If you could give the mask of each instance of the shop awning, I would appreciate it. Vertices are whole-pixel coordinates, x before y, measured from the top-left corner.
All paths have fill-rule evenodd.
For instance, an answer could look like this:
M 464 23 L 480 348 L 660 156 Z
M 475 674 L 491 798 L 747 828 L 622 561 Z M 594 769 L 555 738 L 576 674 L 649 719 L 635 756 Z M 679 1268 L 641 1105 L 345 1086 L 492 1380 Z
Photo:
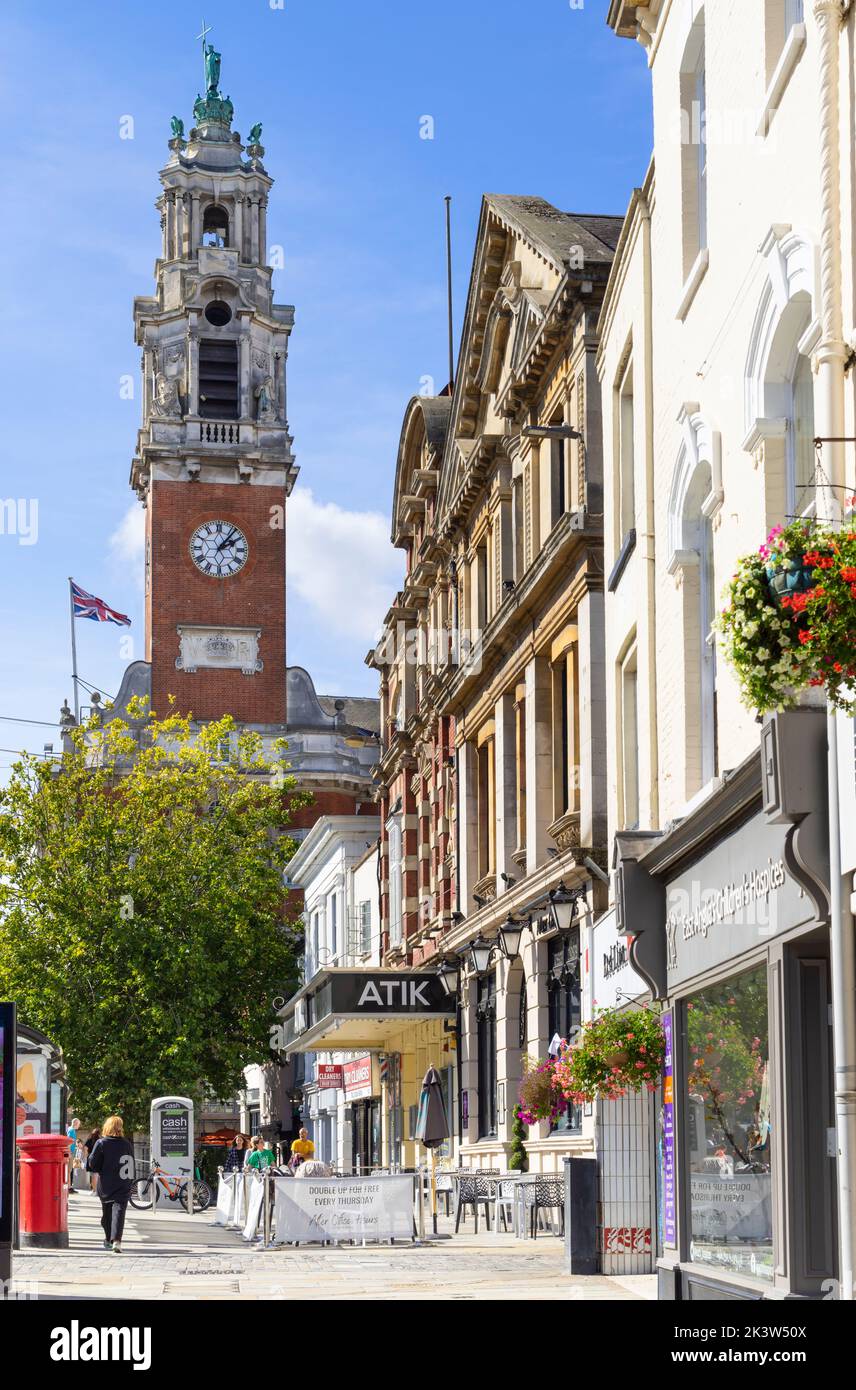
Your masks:
M 430 1019 L 450 1019 L 455 1015 L 455 1000 L 444 992 L 441 982 L 435 973 L 372 968 L 352 970 L 333 968 L 320 971 L 279 1011 L 282 1024 L 282 1050 L 289 1053 L 329 1050 L 381 1049 L 393 1025 L 400 1027 L 402 1022 L 420 1023 Z

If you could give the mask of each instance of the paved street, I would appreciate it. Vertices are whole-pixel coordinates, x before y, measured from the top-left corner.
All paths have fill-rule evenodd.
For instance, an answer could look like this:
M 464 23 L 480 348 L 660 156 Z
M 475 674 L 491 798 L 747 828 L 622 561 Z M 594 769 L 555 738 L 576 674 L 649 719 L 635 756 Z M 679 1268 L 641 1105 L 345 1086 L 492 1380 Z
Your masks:
M 563 1271 L 561 1241 L 544 1235 L 535 1244 L 503 1235 L 462 1233 L 456 1237 L 419 1246 L 280 1249 L 266 1252 L 246 1245 L 239 1234 L 213 1226 L 211 1213 L 189 1218 L 176 1210 L 153 1214 L 129 1211 L 122 1256 L 102 1251 L 98 1199 L 79 1193 L 70 1202 L 70 1246 L 66 1252 L 22 1251 L 16 1255 L 15 1280 L 32 1295 L 53 1298 L 89 1298 L 294 1299 L 513 1300 L 530 1299 L 635 1301 L 656 1296 L 654 1278 L 569 1278 Z

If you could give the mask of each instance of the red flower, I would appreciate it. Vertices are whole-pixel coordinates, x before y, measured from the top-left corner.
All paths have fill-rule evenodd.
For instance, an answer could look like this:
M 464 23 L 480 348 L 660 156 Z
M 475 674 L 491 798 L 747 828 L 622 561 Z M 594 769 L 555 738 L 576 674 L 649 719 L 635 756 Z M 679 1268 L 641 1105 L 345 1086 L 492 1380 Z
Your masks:
M 798 637 L 801 644 L 805 645 L 810 643 L 813 639 L 813 632 L 801 630 L 798 634 Z

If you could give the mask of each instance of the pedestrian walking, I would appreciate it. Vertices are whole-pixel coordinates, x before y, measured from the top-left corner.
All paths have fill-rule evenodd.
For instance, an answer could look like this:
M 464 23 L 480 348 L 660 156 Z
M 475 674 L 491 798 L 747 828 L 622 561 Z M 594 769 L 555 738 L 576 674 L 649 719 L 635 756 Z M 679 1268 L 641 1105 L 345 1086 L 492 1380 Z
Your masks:
M 224 1171 L 229 1172 L 241 1171 L 247 1157 L 247 1146 L 243 1135 L 236 1134 L 227 1155 Z
M 89 1170 L 98 1175 L 97 1192 L 102 1204 L 102 1225 L 104 1232 L 104 1248 L 120 1254 L 127 1205 L 136 1175 L 133 1147 L 124 1134 L 122 1118 L 114 1114 L 105 1121 L 101 1138 L 97 1141 L 89 1158 Z
M 306 1128 L 300 1128 L 298 1139 L 292 1141 L 291 1150 L 290 1167 L 295 1170 L 308 1159 L 314 1159 L 315 1147 L 309 1136 Z
M 90 1171 L 89 1164 L 89 1159 L 96 1144 L 101 1136 L 101 1132 L 100 1127 L 95 1127 L 89 1135 L 83 1146 L 85 1155 L 84 1166 L 89 1176 L 90 1187 L 92 1192 L 96 1192 L 97 1182 L 97 1176 Z
M 270 1146 L 264 1144 L 261 1138 L 257 1137 L 252 1140 L 253 1146 L 252 1151 L 246 1161 L 246 1166 L 262 1172 L 273 1163 L 274 1155 Z
M 77 1135 L 81 1122 L 79 1118 L 73 1117 L 66 1130 L 66 1136 L 70 1141 L 68 1156 L 68 1164 L 67 1183 L 70 1196 L 73 1192 L 73 1172 L 78 1151 Z

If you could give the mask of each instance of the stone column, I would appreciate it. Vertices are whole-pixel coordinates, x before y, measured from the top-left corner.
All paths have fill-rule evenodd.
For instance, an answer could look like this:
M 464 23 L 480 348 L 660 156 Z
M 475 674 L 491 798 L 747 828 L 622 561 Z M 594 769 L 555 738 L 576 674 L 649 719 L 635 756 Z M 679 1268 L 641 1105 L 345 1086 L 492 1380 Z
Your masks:
M 243 197 L 239 195 L 235 197 L 232 237 L 233 245 L 237 249 L 240 261 L 244 261 L 243 246 Z
M 251 260 L 253 264 L 259 264 L 259 199 L 257 194 L 250 197 L 251 241 Z
M 189 221 L 188 206 L 189 202 L 187 194 L 182 192 L 179 196 L 177 205 L 178 217 L 178 254 L 181 259 L 187 259 L 189 255 Z
M 496 825 L 496 842 L 495 853 L 498 896 L 506 890 L 500 875 L 504 873 L 516 876 L 517 870 L 512 858 L 516 845 L 516 811 L 517 807 L 516 784 L 515 712 L 513 692 L 500 697 L 495 706 L 495 768 L 496 790 L 495 803 Z
M 177 256 L 176 205 L 176 190 L 168 190 L 166 194 L 166 216 L 165 249 L 167 259 L 173 259 Z
M 537 656 L 529 661 L 525 669 L 525 712 L 526 798 L 526 827 L 527 873 L 531 873 L 546 860 L 548 847 L 547 826 L 551 823 L 552 795 L 552 711 L 551 668 L 547 657 Z
M 266 196 L 262 195 L 259 201 L 259 262 L 266 265 L 267 229 L 267 212 L 268 200 Z
M 198 334 L 195 329 L 188 329 L 187 338 L 187 352 L 188 374 L 187 388 L 188 402 L 188 413 L 192 416 L 199 416 L 199 371 Z
M 198 192 L 192 192 L 191 198 L 190 256 L 192 256 L 199 246 L 201 240 L 200 195 Z
M 251 348 L 250 335 L 248 331 L 243 331 L 239 337 L 240 417 L 245 420 L 252 417 L 251 366 Z
M 473 888 L 478 879 L 478 827 L 477 814 L 478 792 L 478 751 L 474 743 L 465 742 L 457 748 L 457 854 L 456 861 L 459 890 L 460 910 L 467 916 L 476 909 L 471 899 Z

